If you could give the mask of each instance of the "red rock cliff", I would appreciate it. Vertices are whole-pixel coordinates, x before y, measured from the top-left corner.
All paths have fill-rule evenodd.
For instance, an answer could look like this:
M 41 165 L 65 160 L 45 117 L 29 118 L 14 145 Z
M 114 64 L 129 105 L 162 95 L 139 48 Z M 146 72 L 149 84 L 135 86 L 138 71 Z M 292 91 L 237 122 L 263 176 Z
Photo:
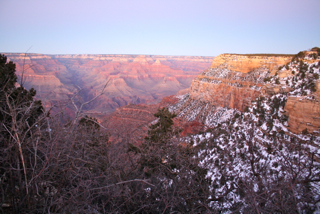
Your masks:
M 230 108 L 235 108 L 243 111 L 245 107 L 249 105 L 251 101 L 261 94 L 261 88 L 264 84 L 263 79 L 273 73 L 275 73 L 279 66 L 284 64 L 290 61 L 292 57 L 286 56 L 251 55 L 222 54 L 214 59 L 210 69 L 207 70 L 196 78 L 191 85 L 190 96 L 193 99 L 211 103 L 213 105 Z

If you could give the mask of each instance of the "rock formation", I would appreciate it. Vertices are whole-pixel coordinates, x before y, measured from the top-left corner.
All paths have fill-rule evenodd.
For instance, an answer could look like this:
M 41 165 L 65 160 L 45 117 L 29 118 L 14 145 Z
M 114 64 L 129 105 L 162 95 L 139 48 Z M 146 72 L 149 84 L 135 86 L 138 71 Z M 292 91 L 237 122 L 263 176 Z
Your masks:
M 271 74 L 275 74 L 275 73 L 278 69 L 279 65 L 283 65 L 290 61 L 292 57 L 292 55 L 261 54 L 243 54 L 245 55 L 237 54 L 222 54 L 215 58 L 215 59 L 212 64 L 211 68 L 223 68 L 243 73 L 247 73 L 251 71 L 253 71 L 258 68 L 267 68 Z
M 288 114 L 289 118 L 288 123 L 291 131 L 297 133 L 299 133 L 306 129 L 310 132 L 316 131 L 319 132 L 320 124 L 320 104 L 319 100 L 313 100 L 307 99 L 303 97 L 288 97 L 288 99 L 285 106 L 285 110 Z
M 222 54 L 214 59 L 211 68 L 200 75 L 192 82 L 190 93 L 190 98 L 196 100 L 200 100 L 204 102 L 209 102 L 216 106 L 231 108 L 235 108 L 243 111 L 245 107 L 249 105 L 251 101 L 261 94 L 261 87 L 262 87 L 264 78 L 270 75 L 282 65 L 290 61 L 292 57 L 284 56 L 276 56 L 244 55 Z
M 280 55 L 262 54 L 252 55 L 224 54 L 220 55 L 213 60 L 212 66 L 194 79 L 190 88 L 189 93 L 183 96 L 177 96 L 180 100 L 175 104 L 169 108 L 187 121 L 198 121 L 210 127 L 214 126 L 219 122 L 226 120 L 232 115 L 232 109 L 236 109 L 244 112 L 257 97 L 270 97 L 279 94 L 286 94 L 287 100 L 284 109 L 288 118 L 288 129 L 295 133 L 300 133 L 306 129 L 311 132 L 320 133 L 320 113 L 319 84 L 317 80 L 319 71 L 319 57 L 314 57 L 312 51 L 306 51 L 303 58 L 297 58 L 292 60 L 293 55 Z
M 202 118 L 201 121 L 208 120 L 208 116 L 218 112 L 222 113 L 222 109 L 226 108 L 237 109 L 243 111 L 251 102 L 253 100 L 262 94 L 262 88 L 264 85 L 264 79 L 269 76 L 275 69 L 278 70 L 278 67 L 291 60 L 292 56 L 284 55 L 249 55 L 227 54 L 222 54 L 215 58 L 212 63 L 211 67 L 195 78 L 192 83 L 188 97 L 182 99 L 183 101 L 176 106 L 172 107 L 173 110 L 179 112 L 180 115 L 185 114 L 187 106 L 193 105 L 197 110 L 195 116 L 191 116 L 189 119 L 197 117 Z

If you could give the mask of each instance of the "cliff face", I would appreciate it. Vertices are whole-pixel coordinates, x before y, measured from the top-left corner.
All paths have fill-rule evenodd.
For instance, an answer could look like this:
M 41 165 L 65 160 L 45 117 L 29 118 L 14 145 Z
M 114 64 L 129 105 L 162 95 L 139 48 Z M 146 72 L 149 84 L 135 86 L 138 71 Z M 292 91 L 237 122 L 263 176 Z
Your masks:
M 235 108 L 243 111 L 245 107 L 249 105 L 251 101 L 261 94 L 261 88 L 264 84 L 263 80 L 274 72 L 274 70 L 278 70 L 279 66 L 288 62 L 292 59 L 287 56 L 260 56 L 250 55 L 248 56 L 242 55 L 222 54 L 214 59 L 210 69 L 209 69 L 197 77 L 193 82 L 191 86 L 190 95 L 191 99 L 195 99 L 210 103 L 217 106 L 231 108 Z
M 282 65 L 290 61 L 292 57 L 282 56 L 262 56 L 256 55 L 248 56 L 242 55 L 222 54 L 214 59 L 211 68 L 200 75 L 194 80 L 191 86 L 190 95 L 191 99 L 195 99 L 210 103 L 217 106 L 231 108 L 235 108 L 243 111 L 245 107 L 249 105 L 252 101 L 261 94 L 261 88 L 264 84 L 263 80 L 270 75 Z
M 292 57 L 286 56 L 252 55 L 222 54 L 215 58 L 212 63 L 211 67 L 195 78 L 192 83 L 189 94 L 181 100 L 177 106 L 172 107 L 172 110 L 179 112 L 180 115 L 191 115 L 184 113 L 191 110 L 186 110 L 186 106 L 194 105 L 197 113 L 192 116 L 185 116 L 193 119 L 197 118 L 202 122 L 208 123 L 210 116 L 217 114 L 224 114 L 225 110 L 222 109 L 236 109 L 243 111 L 251 102 L 253 100 L 262 94 L 265 87 L 264 79 L 270 76 L 273 71 L 285 63 L 290 61 Z
M 289 126 L 291 131 L 295 133 L 299 133 L 306 129 L 310 132 L 312 133 L 314 131 L 319 131 L 320 125 L 320 104 L 319 100 L 316 100 L 304 99 L 304 97 L 288 97 L 288 99 L 285 106 L 285 110 L 288 114 L 289 118 L 288 123 L 289 121 Z
M 267 68 L 271 74 L 275 74 L 275 73 L 278 69 L 279 65 L 283 65 L 290 61 L 292 57 L 293 56 L 287 55 L 278 55 L 256 54 L 245 55 L 233 54 L 222 54 L 217 57 L 214 60 L 212 64 L 211 68 L 218 68 L 218 67 L 227 69 L 233 71 L 235 71 L 243 73 L 248 73 L 251 71 L 253 71 L 258 68 Z
M 305 52 L 303 57 L 291 62 L 293 56 L 285 55 L 250 55 L 222 54 L 215 58 L 210 68 L 199 75 L 193 81 L 189 93 L 183 96 L 178 96 L 179 102 L 169 108 L 181 117 L 189 121 L 199 121 L 208 126 L 214 126 L 219 122 L 226 120 L 232 116 L 234 110 L 239 110 L 243 112 L 259 97 L 271 97 L 278 96 L 285 93 L 286 101 L 284 109 L 288 118 L 288 129 L 295 133 L 299 133 L 306 129 L 311 132 L 316 132 L 320 131 L 320 112 L 319 91 L 317 86 L 320 85 L 317 80 L 319 71 L 319 57 L 314 57 L 311 52 Z

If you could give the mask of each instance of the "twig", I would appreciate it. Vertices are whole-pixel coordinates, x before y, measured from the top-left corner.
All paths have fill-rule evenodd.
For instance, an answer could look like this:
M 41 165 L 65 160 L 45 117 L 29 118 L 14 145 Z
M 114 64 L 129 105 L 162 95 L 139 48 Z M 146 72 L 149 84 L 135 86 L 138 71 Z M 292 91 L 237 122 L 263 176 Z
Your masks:
M 150 183 L 146 181 L 148 180 L 137 179 L 132 180 L 124 181 L 113 184 L 106 186 L 94 188 L 90 189 L 92 190 L 96 190 L 100 189 L 107 188 L 122 184 L 133 182 L 142 182 L 152 186 L 154 187 L 156 186 Z

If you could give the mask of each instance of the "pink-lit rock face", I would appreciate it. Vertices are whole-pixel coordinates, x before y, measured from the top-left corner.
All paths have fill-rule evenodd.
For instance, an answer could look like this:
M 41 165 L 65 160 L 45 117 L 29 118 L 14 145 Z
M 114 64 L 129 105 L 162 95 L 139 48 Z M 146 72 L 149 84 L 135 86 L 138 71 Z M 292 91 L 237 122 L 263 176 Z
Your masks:
M 256 98 L 263 94 L 261 89 L 256 89 L 265 85 L 263 79 L 267 73 L 273 74 L 277 71 L 279 67 L 289 62 L 293 57 L 289 55 L 249 55 L 227 54 L 221 54 L 214 59 L 210 68 L 195 79 L 194 79 L 190 89 L 190 96 L 192 99 L 199 100 L 210 103 L 216 106 L 239 109 L 238 110 L 242 111 Z
M 23 85 L 27 88 L 34 87 L 37 91 L 37 98 L 45 101 L 48 107 L 52 102 L 66 100 L 76 92 L 78 87 L 83 89 L 81 95 L 83 100 L 86 101 L 99 94 L 106 83 L 108 84 L 103 95 L 88 107 L 87 111 L 93 113 L 102 113 L 111 112 L 118 107 L 129 104 L 147 103 L 151 104 L 160 102 L 163 97 L 175 94 L 179 91 L 190 87 L 192 80 L 201 72 L 210 67 L 213 57 L 181 56 L 139 55 L 54 55 L 32 54 L 6 53 L 8 59 L 16 63 L 17 73 L 22 81 Z

